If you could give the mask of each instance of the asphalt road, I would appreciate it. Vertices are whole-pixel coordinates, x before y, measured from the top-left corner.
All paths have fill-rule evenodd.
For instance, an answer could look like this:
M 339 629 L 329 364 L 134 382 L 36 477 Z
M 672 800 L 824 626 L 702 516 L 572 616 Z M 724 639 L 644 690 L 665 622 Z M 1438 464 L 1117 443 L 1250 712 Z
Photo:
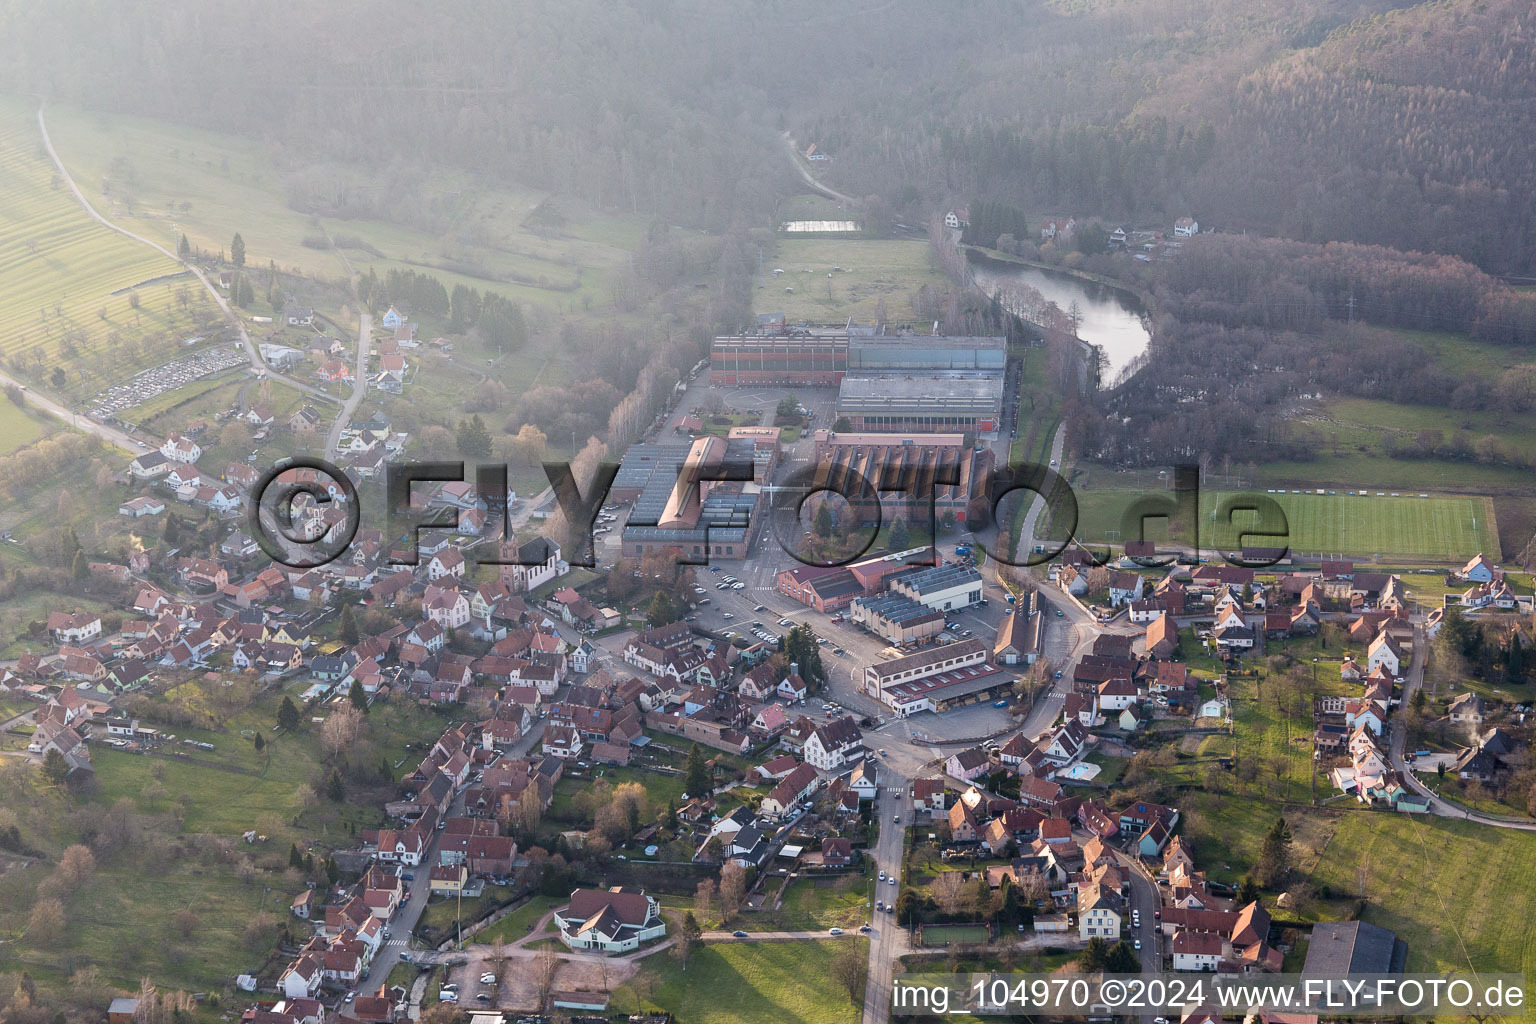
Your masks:
M 83 413 L 78 413 L 43 395 L 29 389 L 22 391 L 23 401 L 59 419 L 75 428 L 135 454 L 148 450 L 150 446 L 143 441 L 119 429 L 95 421 Z M 25 385 L 6 374 L 0 372 L 0 387 L 15 386 L 22 389 Z
M 874 816 L 879 828 L 878 838 L 869 853 L 876 900 L 891 903 L 902 887 L 878 881 L 878 873 L 883 870 L 890 877 L 900 878 L 902 873 L 905 827 L 912 819 L 908 793 L 909 779 L 883 763 L 879 773 L 879 791 L 875 801 Z M 878 912 L 871 906 L 868 911 L 871 927 L 868 970 L 863 1016 L 864 1024 L 884 1024 L 889 1019 L 895 960 L 909 948 L 907 932 L 897 924 L 895 914 Z M 901 824 L 893 820 L 895 815 L 901 816 Z
M 355 410 L 367 391 L 367 355 L 371 337 L 372 323 L 371 314 L 361 313 L 358 333 L 353 391 L 344 403 L 341 410 L 328 435 L 326 451 L 329 458 L 335 456 L 342 432 L 346 429 Z

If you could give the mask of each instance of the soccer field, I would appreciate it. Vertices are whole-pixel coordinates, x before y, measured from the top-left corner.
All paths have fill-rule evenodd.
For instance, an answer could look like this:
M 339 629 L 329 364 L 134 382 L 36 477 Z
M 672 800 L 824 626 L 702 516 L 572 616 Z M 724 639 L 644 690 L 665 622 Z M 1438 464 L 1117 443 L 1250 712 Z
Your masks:
M 1354 495 L 1274 493 L 1264 495 L 1275 499 L 1287 516 L 1292 551 L 1315 554 L 1399 555 L 1462 561 L 1484 551 L 1494 558 L 1501 557 L 1492 502 L 1488 497 L 1442 496 L 1420 497 L 1418 493 L 1358 492 Z M 1205 516 L 1210 517 L 1228 494 L 1219 492 L 1202 501 Z
M 1274 499 L 1286 514 L 1290 549 L 1297 553 L 1366 557 L 1377 555 L 1464 562 L 1481 551 L 1496 559 L 1502 557 L 1492 499 L 1478 496 L 1431 495 L 1419 498 L 1419 492 L 1348 493 L 1292 493 L 1258 489 L 1241 492 L 1202 491 L 1200 495 L 1200 544 L 1209 550 L 1217 541 L 1213 517 L 1227 497 L 1258 495 Z M 1087 544 L 1122 543 L 1125 539 L 1122 513 L 1141 493 L 1127 490 L 1080 492 L 1076 538 Z M 1148 539 L 1159 540 L 1167 536 L 1157 520 L 1147 521 Z M 1174 523 L 1173 541 L 1189 544 L 1187 523 Z M 1253 547 L 1280 546 L 1255 537 L 1248 542 Z M 1060 524 L 1053 523 L 1052 536 L 1059 538 Z M 1252 522 L 1239 514 L 1238 523 Z

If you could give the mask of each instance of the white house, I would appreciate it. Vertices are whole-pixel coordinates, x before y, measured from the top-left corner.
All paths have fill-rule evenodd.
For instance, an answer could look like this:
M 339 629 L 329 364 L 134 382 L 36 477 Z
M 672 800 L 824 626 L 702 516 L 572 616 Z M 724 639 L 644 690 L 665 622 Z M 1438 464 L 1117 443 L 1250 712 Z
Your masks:
M 637 949 L 641 943 L 660 938 L 665 935 L 665 924 L 657 900 L 638 890 L 617 886 L 610 889 L 579 889 L 572 892 L 569 906 L 555 911 L 554 921 L 559 929 L 561 941 L 574 950 L 593 950 L 604 953 L 621 953 Z
M 501 579 L 511 590 L 524 592 L 533 590 L 562 574 L 559 545 L 547 538 L 536 537 L 519 546 L 516 555 L 516 564 L 506 564 L 501 567 Z
M 1389 633 L 1383 631 L 1371 644 L 1368 650 L 1368 658 L 1367 667 L 1370 672 L 1382 667 L 1394 677 L 1400 676 L 1401 672 L 1403 653 L 1399 644 Z
M 323 963 L 318 955 L 309 953 L 292 962 L 279 978 L 278 987 L 287 999 L 313 998 L 319 991 L 322 985 L 324 972 Z
M 471 616 L 469 600 L 457 589 L 441 589 L 430 586 L 422 602 L 422 612 L 430 619 L 445 629 L 457 629 L 467 624 Z
M 803 752 L 805 761 L 821 771 L 833 771 L 864 756 L 863 740 L 854 718 L 844 717 L 817 727 L 806 740 Z
M 1098 701 L 1099 709 L 1105 712 L 1119 712 L 1137 703 L 1137 687 L 1128 679 L 1110 679 L 1100 684 L 1098 691 Z
M 176 433 L 171 433 L 160 449 L 160 453 L 170 461 L 189 465 L 196 462 L 204 452 L 197 443 Z
M 1197 221 L 1190 217 L 1187 216 L 1176 219 L 1173 231 L 1175 237 L 1192 237 L 1199 233 L 1199 226 Z
M 1109 602 L 1112 607 L 1118 607 L 1141 597 L 1144 579 L 1138 573 L 1117 571 L 1110 574 L 1109 583 Z
M 1174 937 L 1172 944 L 1172 966 L 1175 971 L 1194 972 L 1209 972 L 1216 971 L 1223 958 L 1225 942 L 1222 935 L 1209 932 L 1195 932 L 1186 928 L 1180 930 Z
M 1121 931 L 1122 917 L 1117 905 L 1118 901 L 1114 895 L 1103 891 L 1096 885 L 1079 890 L 1079 935 L 1085 941 L 1097 936 L 1112 945 L 1118 940 Z
M 433 581 L 449 577 L 462 577 L 465 573 L 465 561 L 462 554 L 458 548 L 447 548 L 434 554 L 428 563 L 427 570 L 428 579 Z

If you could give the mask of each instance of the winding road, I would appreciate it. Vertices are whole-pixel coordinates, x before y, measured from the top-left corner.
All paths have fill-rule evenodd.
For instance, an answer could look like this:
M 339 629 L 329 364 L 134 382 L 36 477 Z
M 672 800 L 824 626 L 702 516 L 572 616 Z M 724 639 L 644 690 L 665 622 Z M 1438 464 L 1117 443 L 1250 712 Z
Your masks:
M 1477 812 L 1438 796 L 1419 780 L 1405 759 L 1406 730 L 1400 715 L 1391 719 L 1389 757 L 1393 767 L 1413 790 L 1428 799 L 1431 811 L 1439 816 L 1465 820 L 1493 827 L 1526 831 L 1536 831 L 1536 821 L 1506 818 Z M 1428 660 L 1429 640 L 1423 624 L 1414 624 L 1414 655 L 1404 684 L 1401 705 L 1406 707 L 1415 693 L 1424 685 L 1425 664 Z
M 274 371 L 264 363 L 242 320 L 218 289 L 200 268 L 153 240 L 125 229 L 103 215 L 93 206 L 75 182 L 54 147 L 46 125 L 43 106 L 39 105 L 37 119 L 44 147 L 64 183 L 91 218 L 113 231 L 152 248 L 182 266 L 198 279 L 237 331 L 253 370 L 258 374 L 266 374 L 307 394 L 325 401 L 335 403 L 338 399 L 323 390 Z
M 799 175 L 807 185 L 819 193 L 838 202 L 857 206 L 857 201 L 851 197 L 830 188 L 819 182 L 800 161 L 798 150 L 788 131 L 781 133 L 788 158 Z
M 0 387 L 15 387 L 19 389 L 23 401 L 83 432 L 90 434 L 135 454 L 146 450 L 151 446 L 120 429 L 95 421 L 85 414 L 68 408 L 56 401 L 29 389 L 26 385 L 4 373 L 0 373 Z

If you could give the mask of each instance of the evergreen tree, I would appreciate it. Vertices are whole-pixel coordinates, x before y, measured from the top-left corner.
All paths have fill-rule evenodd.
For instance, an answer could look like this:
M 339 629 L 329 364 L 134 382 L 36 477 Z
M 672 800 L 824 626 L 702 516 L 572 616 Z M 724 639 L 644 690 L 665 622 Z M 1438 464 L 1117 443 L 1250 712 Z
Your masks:
M 231 262 L 237 267 L 243 268 L 246 263 L 246 247 L 243 239 L 240 233 L 236 232 L 233 237 L 230 248 Z
M 338 884 L 341 874 L 337 863 L 332 856 L 328 856 L 324 863 L 324 868 L 329 879 L 332 885 Z
M 888 546 L 892 552 L 905 550 L 909 545 L 910 538 L 908 526 L 904 518 L 898 516 L 892 523 L 888 535 Z
M 290 697 L 285 695 L 278 709 L 276 723 L 282 729 L 290 732 L 296 730 L 299 724 L 300 718 L 299 710 Z
M 843 432 L 850 432 L 852 428 L 851 420 L 846 416 L 840 416 L 835 420 L 832 428 L 834 432 L 842 433 Z
M 339 621 L 339 636 L 346 644 L 356 644 L 359 639 L 359 632 L 351 605 L 343 606 Z
M 297 847 L 296 843 L 290 845 L 289 865 L 291 868 L 302 869 L 303 865 L 302 857 Z
M 665 591 L 657 591 L 653 597 L 647 608 L 647 621 L 650 626 L 654 627 L 677 621 L 678 615 L 676 603 L 672 596 Z
M 1273 885 L 1282 879 L 1288 867 L 1289 850 L 1292 839 L 1292 834 L 1284 818 L 1280 817 L 1266 834 L 1261 849 L 1258 867 L 1259 880 L 1266 885 Z
M 326 795 L 332 802 L 341 802 L 345 797 L 345 785 L 338 768 L 333 767 L 326 780 Z
M 184 259 L 190 257 L 191 253 L 190 244 L 187 235 L 181 232 L 178 242 L 178 256 Z
M 669 830 L 676 830 L 678 823 L 676 801 L 669 798 L 662 823 L 665 828 Z
M 1243 880 L 1238 890 L 1237 897 L 1237 903 L 1239 907 L 1245 907 L 1259 899 L 1260 895 L 1260 887 L 1252 876 L 1247 876 Z
M 701 799 L 706 798 L 711 789 L 710 774 L 704 753 L 698 745 L 694 744 L 690 749 L 687 760 L 685 772 L 685 785 L 688 796 Z
M 42 776 L 50 785 L 61 788 L 65 785 L 70 771 L 70 766 L 62 754 L 55 748 L 50 748 L 44 758 L 41 767 Z
M 480 414 L 475 414 L 458 424 L 457 442 L 460 452 L 467 457 L 478 458 L 489 456 L 491 449 L 491 440 L 489 432 Z
M 1081 956 L 1080 963 L 1085 972 L 1091 973 L 1104 970 L 1108 959 L 1108 946 L 1103 938 L 1095 936 L 1090 939 Z
M 1523 681 L 1525 675 L 1523 647 L 1518 631 L 1511 634 L 1509 646 L 1506 655 L 1505 665 L 1510 681 L 1518 683 Z
M 168 515 L 162 531 L 162 540 L 169 544 L 174 544 L 178 541 L 179 535 L 179 519 L 174 515 Z
M 816 535 L 824 540 L 832 537 L 835 529 L 835 524 L 828 501 L 821 501 L 814 516 L 813 529 Z
M 463 333 L 475 325 L 478 318 L 481 302 L 480 296 L 477 291 L 462 284 L 456 284 L 450 298 L 450 330 L 454 333 Z
M 89 577 L 89 567 L 83 551 L 76 551 L 71 566 L 71 576 L 76 580 L 83 580 Z
M 259 731 L 254 734 L 253 745 L 256 752 L 260 753 L 264 751 L 266 744 L 263 734 Z
M 527 342 L 527 329 L 521 306 L 498 295 L 487 294 L 480 305 L 476 322 L 476 329 L 490 346 L 499 351 L 507 351 L 521 348 Z
M 368 714 L 368 698 L 360 679 L 354 679 L 351 685 L 349 693 L 349 700 L 351 704 L 364 714 Z
M 1110 973 L 1126 974 L 1140 972 L 1140 963 L 1131 945 L 1122 939 L 1110 949 L 1105 960 L 1105 970 Z

